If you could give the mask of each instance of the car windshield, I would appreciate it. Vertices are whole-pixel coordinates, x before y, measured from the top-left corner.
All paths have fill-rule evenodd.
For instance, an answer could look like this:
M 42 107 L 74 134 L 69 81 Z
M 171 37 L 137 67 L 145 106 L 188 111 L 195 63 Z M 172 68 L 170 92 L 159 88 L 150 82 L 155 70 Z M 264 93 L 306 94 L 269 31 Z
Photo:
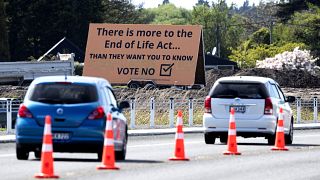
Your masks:
M 215 88 L 211 95 L 212 98 L 234 98 L 253 99 L 263 99 L 267 97 L 267 94 L 263 84 L 257 83 L 219 83 Z
M 30 96 L 30 100 L 33 101 L 51 104 L 70 104 L 87 103 L 94 102 L 98 100 L 97 91 L 95 87 L 95 86 L 87 84 L 61 83 L 46 83 L 42 84 L 36 84 Z

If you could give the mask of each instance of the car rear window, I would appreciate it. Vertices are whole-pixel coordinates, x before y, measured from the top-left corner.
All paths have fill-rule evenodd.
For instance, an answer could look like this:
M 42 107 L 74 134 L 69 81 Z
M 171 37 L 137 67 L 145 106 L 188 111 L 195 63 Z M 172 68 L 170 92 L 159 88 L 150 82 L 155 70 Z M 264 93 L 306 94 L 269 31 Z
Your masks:
M 213 98 L 234 98 L 253 99 L 264 99 L 268 96 L 264 85 L 260 83 L 226 83 L 220 82 L 213 90 L 210 95 Z
M 97 91 L 95 86 L 87 84 L 78 84 L 72 83 L 68 84 L 64 83 L 46 83 L 42 84 L 36 84 L 30 96 L 30 100 L 38 102 L 41 102 L 51 104 L 69 104 L 88 103 L 97 101 L 98 99 Z

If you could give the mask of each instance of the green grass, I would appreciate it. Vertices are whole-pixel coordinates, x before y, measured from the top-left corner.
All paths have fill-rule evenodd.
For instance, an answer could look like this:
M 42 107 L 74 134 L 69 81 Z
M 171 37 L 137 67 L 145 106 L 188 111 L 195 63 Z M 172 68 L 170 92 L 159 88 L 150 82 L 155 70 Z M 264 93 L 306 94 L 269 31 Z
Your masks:
M 150 111 L 148 110 L 136 110 L 135 115 L 135 124 L 136 128 L 150 128 Z M 169 127 L 170 120 L 169 115 L 169 111 L 167 110 L 162 110 L 164 111 L 158 110 L 160 111 L 155 112 L 155 120 L 154 125 L 155 123 L 155 128 Z M 202 120 L 203 110 L 199 108 L 199 110 L 194 110 L 193 115 L 193 126 L 201 126 L 202 124 Z M 189 126 L 189 113 L 187 109 L 183 111 L 183 123 L 185 127 Z M 129 128 L 130 126 L 130 111 L 125 111 L 124 113 L 127 118 L 128 122 L 127 121 Z M 174 118 L 174 125 L 176 124 L 177 112 L 178 111 L 175 111 Z
M 314 118 L 313 112 L 314 113 L 313 107 L 301 107 L 301 116 L 300 123 L 312 123 Z M 293 114 L 294 118 L 296 124 L 297 122 L 297 111 L 296 107 L 291 107 L 293 111 Z M 320 119 L 320 112 L 319 114 L 318 112 L 318 117 L 317 122 L 320 122 L 319 117 Z M 319 108 L 318 111 L 319 112 Z

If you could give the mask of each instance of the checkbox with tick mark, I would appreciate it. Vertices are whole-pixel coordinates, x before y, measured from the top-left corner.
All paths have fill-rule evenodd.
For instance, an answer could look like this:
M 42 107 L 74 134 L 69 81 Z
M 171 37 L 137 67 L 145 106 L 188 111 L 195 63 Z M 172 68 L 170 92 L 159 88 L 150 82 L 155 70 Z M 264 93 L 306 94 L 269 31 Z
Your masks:
M 172 64 L 161 64 L 160 69 L 160 76 L 171 76 L 172 70 L 173 65 L 174 67 L 174 63 Z

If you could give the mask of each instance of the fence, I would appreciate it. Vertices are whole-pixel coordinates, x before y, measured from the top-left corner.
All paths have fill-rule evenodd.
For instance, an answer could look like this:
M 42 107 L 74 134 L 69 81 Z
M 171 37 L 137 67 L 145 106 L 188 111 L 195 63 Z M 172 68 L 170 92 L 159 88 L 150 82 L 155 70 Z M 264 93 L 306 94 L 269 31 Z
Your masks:
M 130 103 L 130 108 L 123 111 L 128 119 L 129 128 L 133 129 L 138 128 L 157 128 L 174 127 L 176 110 L 181 109 L 183 113 L 184 126 L 202 126 L 202 116 L 204 112 L 204 99 L 198 99 L 189 98 L 185 99 L 176 99 L 172 98 L 166 99 L 162 99 L 157 97 L 153 97 L 149 99 L 142 99 L 144 98 L 137 99 L 133 98 L 129 99 Z M 319 122 L 318 112 L 319 110 L 318 101 L 318 97 L 308 98 L 303 98 L 297 97 L 295 102 L 290 105 L 293 111 L 295 123 L 315 123 Z M 6 115 L 4 116 L 0 116 L 0 127 L 6 127 L 7 133 L 12 132 L 17 111 L 22 100 L 5 98 L 0 98 L 0 115 Z M 2 124 L 1 122 L 7 122 Z
M 18 111 L 19 107 L 22 102 L 22 100 L 18 99 L 4 98 L 0 98 L 0 127 L 6 127 L 6 129 L 7 133 L 11 133 L 13 131 L 14 123 L 15 125 L 16 114 Z

